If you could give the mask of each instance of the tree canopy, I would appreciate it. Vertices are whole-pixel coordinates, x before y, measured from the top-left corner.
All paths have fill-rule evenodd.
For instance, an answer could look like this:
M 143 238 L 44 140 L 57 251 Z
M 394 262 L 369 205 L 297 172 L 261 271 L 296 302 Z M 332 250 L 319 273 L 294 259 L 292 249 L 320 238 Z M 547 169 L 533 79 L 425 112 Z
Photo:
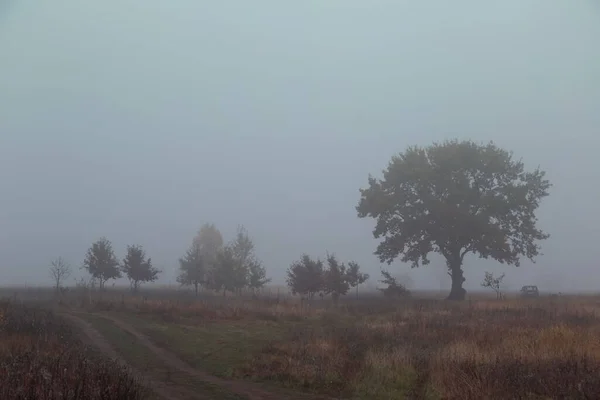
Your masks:
M 237 256 L 234 250 L 233 246 L 228 245 L 221 249 L 217 254 L 216 262 L 212 272 L 211 286 L 213 290 L 222 291 L 224 296 L 227 291 L 233 292 L 237 292 L 247 286 L 247 271 L 246 266 Z
M 145 252 L 142 246 L 138 245 L 127 246 L 127 253 L 121 264 L 121 270 L 130 281 L 132 291 L 137 292 L 141 283 L 144 282 L 153 282 L 158 279 L 158 275 L 161 271 L 153 267 L 150 258 L 146 258 Z
M 323 282 L 324 266 L 322 261 L 318 259 L 314 260 L 308 255 L 304 253 L 299 261 L 297 261 L 291 264 L 287 271 L 287 277 L 286 281 L 293 294 L 299 294 L 302 296 L 307 296 L 309 300 L 313 298 L 316 293 L 320 292 L 323 288 Z
M 262 288 L 268 283 L 271 282 L 271 278 L 267 278 L 266 273 L 266 269 L 259 260 L 253 259 L 248 262 L 248 270 L 247 285 L 249 289 L 253 291 L 253 292 Z
M 266 277 L 266 271 L 261 262 L 254 253 L 254 243 L 247 231 L 243 226 L 239 226 L 235 238 L 218 252 L 215 265 L 211 271 L 211 285 L 214 290 L 222 290 L 225 296 L 226 291 L 237 292 L 241 292 L 244 288 L 248 288 L 254 291 L 261 288 L 271 280 Z
M 260 261 L 254 253 L 254 243 L 244 226 L 239 226 L 235 238 L 225 246 L 223 246 L 223 239 L 218 229 L 213 224 L 205 224 L 194 239 L 190 248 L 184 257 L 180 259 L 180 274 L 177 281 L 183 285 L 194 285 L 197 293 L 200 286 L 217 291 L 222 291 L 224 296 L 227 291 L 239 293 L 245 288 L 255 290 L 261 288 L 271 280 L 266 277 L 266 272 Z
M 380 289 L 386 297 L 405 297 L 410 296 L 410 292 L 405 285 L 399 282 L 397 278 L 392 275 L 388 270 L 381 269 L 382 278 L 379 282 L 388 286 L 386 288 Z
M 356 295 L 358 298 L 358 287 L 369 279 L 369 274 L 360 272 L 360 266 L 356 262 L 352 261 L 348 263 L 348 268 L 346 272 L 347 280 L 350 286 L 351 287 L 356 288 Z
M 327 260 L 328 268 L 324 271 L 323 278 L 323 290 L 325 294 L 331 295 L 336 304 L 340 295 L 346 295 L 349 289 L 350 289 L 349 278 L 345 264 L 339 262 L 334 254 L 327 254 Z
M 195 294 L 198 295 L 199 286 L 204 285 L 207 281 L 208 269 L 204 258 L 201 253 L 198 243 L 194 241 L 183 257 L 179 259 L 179 264 L 180 272 L 176 281 L 182 285 L 193 285 L 195 289 Z
M 364 274 L 360 272 L 360 266 L 354 261 L 349 262 L 348 265 L 339 262 L 334 254 L 327 254 L 327 266 L 319 259 L 314 259 L 305 253 L 299 260 L 291 264 L 287 271 L 287 284 L 293 294 L 299 294 L 306 297 L 310 300 L 318 293 L 330 295 L 336 304 L 340 296 L 347 294 L 350 288 L 356 287 L 364 282 L 369 278 L 369 274 Z
M 116 279 L 121 277 L 121 273 L 119 269 L 119 263 L 114 253 L 111 242 L 107 239 L 103 237 L 94 243 L 92 245 L 88 250 L 82 267 L 87 270 L 94 279 L 98 280 L 100 289 L 104 289 L 105 282 L 111 279 Z
M 375 238 L 383 238 L 375 252 L 382 262 L 392 263 L 397 257 L 415 267 L 429 263 L 428 255 L 433 252 L 444 255 L 452 283 L 449 299 L 464 299 L 462 263 L 466 254 L 473 253 L 483 258 L 492 258 L 501 263 L 519 266 L 522 255 L 533 261 L 540 249 L 538 242 L 550 236 L 537 227 L 536 211 L 551 186 L 540 168 L 527 172 L 522 161 L 513 159 L 513 154 L 496 146 L 493 142 L 481 145 L 471 141 L 450 140 L 425 147 L 411 146 L 405 152 L 393 157 L 380 180 L 369 175 L 369 187 L 360 190 L 361 196 L 357 209 L 359 218 L 371 217 L 377 220 L 373 234 Z
M 218 251 L 223 248 L 224 241 L 222 235 L 218 228 L 214 224 L 208 223 L 204 223 L 193 240 L 193 246 L 195 246 L 200 255 L 209 267 L 212 267 L 216 260 Z

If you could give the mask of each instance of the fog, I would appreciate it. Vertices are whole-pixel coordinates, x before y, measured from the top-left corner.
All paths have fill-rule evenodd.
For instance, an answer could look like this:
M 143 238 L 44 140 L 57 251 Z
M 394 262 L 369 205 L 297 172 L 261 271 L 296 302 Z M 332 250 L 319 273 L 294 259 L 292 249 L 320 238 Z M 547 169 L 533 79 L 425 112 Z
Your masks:
M 277 1 L 109 0 L 104 2 L 5 0 L 0 11 L 0 284 L 50 284 L 47 269 L 51 259 L 61 255 L 79 268 L 89 244 L 103 235 L 112 241 L 118 256 L 122 258 L 127 244 L 140 243 L 164 273 L 160 282 L 175 282 L 177 263 L 203 222 L 214 222 L 228 240 L 243 223 L 255 241 L 257 252 L 275 282 L 283 282 L 287 266 L 305 252 L 318 257 L 334 251 L 342 260 L 356 260 L 377 280 L 380 263 L 373 253 L 377 244 L 371 233 L 375 221 L 357 219 L 355 207 L 370 172 L 378 176 L 393 155 L 414 144 L 424 145 L 448 138 L 492 140 L 523 158 L 527 168 L 542 167 L 554 186 L 539 210 L 540 227 L 552 234 L 536 264 L 525 261 L 519 269 L 468 256 L 465 263 L 466 289 L 478 288 L 485 270 L 507 273 L 506 282 L 512 288 L 535 283 L 543 290 L 600 290 L 599 258 L 600 140 L 600 7 L 592 1 L 536 0 L 509 0 L 501 2 L 461 1 Z M 389 269 L 410 275 L 418 288 L 450 290 L 443 260 L 435 257 L 431 264 L 414 271 L 397 261 Z

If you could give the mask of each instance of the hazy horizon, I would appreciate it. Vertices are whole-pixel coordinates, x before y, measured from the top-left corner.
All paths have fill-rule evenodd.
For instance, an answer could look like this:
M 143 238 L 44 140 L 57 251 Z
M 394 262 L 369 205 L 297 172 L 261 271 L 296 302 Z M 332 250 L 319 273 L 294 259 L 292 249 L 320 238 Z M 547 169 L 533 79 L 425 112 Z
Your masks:
M 593 272 L 600 258 L 600 212 L 594 211 L 600 191 L 593 183 L 600 178 L 600 162 L 595 154 L 600 130 L 600 6 L 590 1 L 528 0 L 486 4 L 472 0 L 456 2 L 360 1 L 249 2 L 141 1 L 126 0 L 95 3 L 58 0 L 53 2 L 9 1 L 0 6 L 0 230 L 0 284 L 49 284 L 48 269 L 51 259 L 62 255 L 78 271 L 90 243 L 105 235 L 121 259 L 128 244 L 142 244 L 157 266 L 165 270 L 160 282 L 175 282 L 178 262 L 203 222 L 215 223 L 227 241 L 241 223 L 247 228 L 270 277 L 282 284 L 286 268 L 303 253 L 323 257 L 327 251 L 336 253 L 342 261 L 355 260 L 377 281 L 380 262 L 373 253 L 378 242 L 372 237 L 373 220 L 358 220 L 355 207 L 369 174 L 379 175 L 392 156 L 408 147 L 453 138 L 492 141 L 522 157 L 528 170 L 540 166 L 554 185 L 538 212 L 539 226 L 551 234 L 536 264 L 525 260 L 519 269 L 470 256 L 465 260 L 466 290 L 478 288 L 485 271 L 504 272 L 510 289 L 536 283 L 541 290 L 588 291 L 600 287 L 600 275 Z M 434 256 L 431 264 L 414 271 L 397 261 L 389 269 L 410 275 L 419 289 L 451 288 L 443 260 Z

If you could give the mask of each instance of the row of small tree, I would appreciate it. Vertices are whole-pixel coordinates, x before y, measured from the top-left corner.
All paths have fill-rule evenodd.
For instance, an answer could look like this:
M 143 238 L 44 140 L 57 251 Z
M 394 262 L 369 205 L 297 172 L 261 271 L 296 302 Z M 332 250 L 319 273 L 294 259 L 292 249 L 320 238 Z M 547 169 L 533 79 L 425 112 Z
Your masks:
M 356 288 L 358 296 L 358 286 L 369 279 L 369 275 L 360 271 L 360 266 L 355 262 L 351 261 L 347 265 L 338 261 L 337 257 L 333 254 L 328 254 L 326 259 L 327 265 L 320 259 L 314 259 L 305 253 L 299 260 L 291 264 L 287 271 L 287 284 L 293 294 L 298 294 L 310 300 L 312 300 L 316 294 L 326 295 L 330 295 L 336 304 L 341 295 L 346 295 L 351 288 Z
M 214 224 L 204 224 L 183 257 L 179 259 L 180 274 L 176 280 L 182 285 L 193 285 L 197 295 L 200 287 L 217 291 L 238 293 L 243 289 L 248 288 L 254 291 L 261 288 L 271 280 L 266 277 L 266 271 L 261 262 L 254 253 L 254 244 L 244 227 L 239 227 L 235 238 L 225 246 L 221 234 Z M 111 242 L 103 237 L 91 245 L 86 254 L 82 268 L 86 270 L 102 291 L 107 282 L 125 276 L 129 280 L 132 291 L 137 292 L 142 283 L 156 281 L 161 271 L 153 267 L 151 258 L 147 257 L 143 247 L 139 245 L 127 246 L 127 253 L 121 262 L 116 256 Z M 50 273 L 58 292 L 61 285 L 71 274 L 71 267 L 61 256 L 51 262 Z
M 225 297 L 227 292 L 240 293 L 243 289 L 258 290 L 272 279 L 266 277 L 266 271 L 261 262 L 255 255 L 253 241 L 244 227 L 239 227 L 236 236 L 231 242 L 224 244 L 223 237 L 214 224 L 205 224 L 201 228 L 185 255 L 179 260 L 180 268 L 180 273 L 177 280 L 181 285 L 193 286 L 197 296 L 200 288 L 222 292 Z
M 103 237 L 97 241 L 88 249 L 83 263 L 83 267 L 92 277 L 98 284 L 100 289 L 103 290 L 107 281 L 120 278 L 124 275 L 129 280 L 132 291 L 137 292 L 142 283 L 156 281 L 161 271 L 155 268 L 152 264 L 151 258 L 147 257 L 145 251 L 141 245 L 133 245 L 127 246 L 126 256 L 119 262 L 114 252 L 111 241 Z
M 145 282 L 152 282 L 158 279 L 158 275 L 163 272 L 153 267 L 151 259 L 147 257 L 142 246 L 138 245 L 133 245 L 127 246 L 127 251 L 125 256 L 120 263 L 114 252 L 111 242 L 104 237 L 93 243 L 88 250 L 85 257 L 82 268 L 86 270 L 91 276 L 94 281 L 98 283 L 100 289 L 104 289 L 106 282 L 110 280 L 120 278 L 124 275 L 129 280 L 132 291 L 137 292 L 141 284 Z M 54 282 L 56 291 L 58 292 L 63 282 L 71 275 L 72 271 L 70 265 L 61 256 L 52 261 L 50 269 L 50 275 Z

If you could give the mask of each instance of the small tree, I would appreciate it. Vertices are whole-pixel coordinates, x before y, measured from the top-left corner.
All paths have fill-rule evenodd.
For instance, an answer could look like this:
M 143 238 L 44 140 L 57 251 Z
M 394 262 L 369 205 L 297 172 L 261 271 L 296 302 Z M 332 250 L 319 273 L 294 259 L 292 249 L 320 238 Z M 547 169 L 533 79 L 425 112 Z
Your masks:
M 207 266 L 204 258 L 201 253 L 200 247 L 194 242 L 190 248 L 187 251 L 184 257 L 179 259 L 180 271 L 176 281 L 182 285 L 194 285 L 196 297 L 198 296 L 199 286 L 205 284 L 207 280 Z
M 248 266 L 248 275 L 247 284 L 254 294 L 256 290 L 260 290 L 265 285 L 271 281 L 271 279 L 266 277 L 266 270 L 258 260 L 252 260 Z
M 140 284 L 144 282 L 153 282 L 158 279 L 158 275 L 161 271 L 153 267 L 150 258 L 146 258 L 145 252 L 140 245 L 127 246 L 127 252 L 126 257 L 122 260 L 121 270 L 126 276 L 129 279 L 131 288 L 135 294 L 138 290 Z
M 231 279 L 235 279 L 237 288 L 236 291 L 241 292 L 245 287 L 249 286 L 250 272 L 251 264 L 257 263 L 260 264 L 255 255 L 254 250 L 254 243 L 247 231 L 242 225 L 238 226 L 236 238 L 224 249 L 228 254 L 226 255 L 222 254 L 217 259 L 217 264 L 224 262 L 226 262 L 226 258 L 230 256 L 237 261 L 237 265 L 234 270 L 227 272 L 231 275 Z M 242 276 L 244 277 L 242 281 Z
M 294 262 L 287 270 L 287 277 L 286 281 L 293 294 L 299 294 L 304 297 L 307 296 L 309 300 L 312 300 L 315 294 L 319 292 L 323 289 L 323 263 L 320 259 L 315 260 L 311 259 L 309 255 L 304 254 L 299 261 Z
M 218 252 L 222 249 L 224 241 L 221 233 L 214 224 L 205 223 L 200 229 L 195 237 L 194 237 L 192 245 L 196 247 L 200 255 L 204 260 L 207 270 L 210 270 L 215 264 Z
M 50 271 L 50 275 L 54 281 L 56 293 L 60 292 L 61 283 L 71 275 L 72 271 L 70 266 L 61 256 L 51 262 Z
M 501 286 L 503 279 L 506 275 L 504 273 L 497 277 L 494 277 L 493 273 L 485 271 L 485 277 L 480 286 L 488 288 L 493 289 L 496 294 L 497 299 L 502 299 L 503 295 L 501 291 Z
M 389 271 L 382 269 L 381 272 L 383 279 L 378 282 L 380 282 L 387 285 L 387 288 L 381 290 L 386 297 L 405 297 L 410 295 L 410 291 L 394 277 L 393 277 Z
M 239 291 L 246 286 L 247 278 L 246 268 L 237 257 L 233 247 L 229 246 L 225 246 L 217 255 L 216 264 L 212 271 L 211 287 L 216 291 L 222 291 L 224 297 L 227 291 L 233 292 L 234 293 Z
M 330 294 L 335 304 L 337 305 L 340 295 L 346 295 L 350 287 L 347 274 L 346 267 L 343 263 L 340 264 L 334 254 L 328 254 L 327 257 L 328 268 L 324 271 L 323 278 L 323 290 L 325 294 Z
M 359 286 L 365 282 L 370 278 L 369 274 L 360 272 L 360 266 L 355 262 L 353 261 L 348 263 L 348 268 L 346 272 L 348 284 L 353 288 L 356 288 L 356 296 L 358 299 L 358 292 Z
M 87 270 L 90 275 L 98 281 L 100 289 L 103 290 L 107 281 L 111 279 L 116 279 L 121 277 L 121 273 L 119 269 L 119 263 L 114 253 L 111 242 L 107 239 L 103 237 L 94 243 L 92 245 L 88 250 L 82 267 Z
M 248 232 L 245 227 L 241 225 L 242 226 L 238 226 L 236 237 L 230 244 L 230 249 L 235 257 L 239 260 L 241 264 L 245 264 L 245 262 L 254 258 L 254 248 L 255 248 L 253 240 L 249 236 Z

